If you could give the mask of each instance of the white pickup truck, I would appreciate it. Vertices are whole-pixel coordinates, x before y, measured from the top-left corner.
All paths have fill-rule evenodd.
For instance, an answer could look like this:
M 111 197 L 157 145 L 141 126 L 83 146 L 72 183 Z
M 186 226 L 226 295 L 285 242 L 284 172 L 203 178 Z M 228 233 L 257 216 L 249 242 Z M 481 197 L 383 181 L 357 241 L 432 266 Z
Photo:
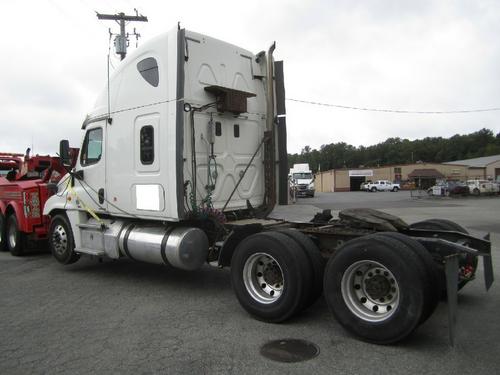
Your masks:
M 482 180 L 476 179 L 478 180 L 469 180 L 467 181 L 467 185 L 469 188 L 471 194 L 478 196 L 482 194 L 494 194 L 498 193 L 498 185 L 495 183 L 491 181 L 486 180 Z
M 400 184 L 396 183 L 393 183 L 387 180 L 376 180 L 378 181 L 370 182 L 364 185 L 364 190 L 372 192 L 381 191 L 391 191 L 396 192 L 401 189 Z

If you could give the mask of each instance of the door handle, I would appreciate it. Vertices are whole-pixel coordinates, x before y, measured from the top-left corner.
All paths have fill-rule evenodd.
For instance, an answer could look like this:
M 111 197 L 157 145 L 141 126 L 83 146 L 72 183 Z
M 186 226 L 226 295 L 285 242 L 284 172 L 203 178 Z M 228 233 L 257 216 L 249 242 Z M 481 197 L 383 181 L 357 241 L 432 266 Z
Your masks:
M 104 196 L 105 192 L 104 188 L 100 188 L 98 192 L 98 199 L 100 204 L 103 204 L 105 199 Z

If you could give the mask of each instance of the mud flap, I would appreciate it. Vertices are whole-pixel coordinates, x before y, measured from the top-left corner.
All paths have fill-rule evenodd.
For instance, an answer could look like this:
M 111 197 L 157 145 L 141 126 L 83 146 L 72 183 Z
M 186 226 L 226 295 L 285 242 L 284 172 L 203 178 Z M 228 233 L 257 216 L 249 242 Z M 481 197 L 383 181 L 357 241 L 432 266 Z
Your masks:
M 484 276 L 485 280 L 485 286 L 487 291 L 488 291 L 493 283 L 494 279 L 493 272 L 492 259 L 491 252 L 488 254 L 484 254 L 483 257 Z M 484 238 L 485 240 L 490 241 L 490 234 L 488 233 Z
M 446 285 L 448 305 L 449 329 L 449 334 L 450 342 L 451 346 L 454 346 L 455 340 L 457 317 L 458 284 L 457 279 L 459 271 L 459 254 L 454 254 L 445 257 L 445 265 Z
M 483 256 L 483 259 L 484 273 L 486 290 L 488 291 L 493 283 L 494 279 L 493 272 L 492 259 L 491 255 L 487 256 Z

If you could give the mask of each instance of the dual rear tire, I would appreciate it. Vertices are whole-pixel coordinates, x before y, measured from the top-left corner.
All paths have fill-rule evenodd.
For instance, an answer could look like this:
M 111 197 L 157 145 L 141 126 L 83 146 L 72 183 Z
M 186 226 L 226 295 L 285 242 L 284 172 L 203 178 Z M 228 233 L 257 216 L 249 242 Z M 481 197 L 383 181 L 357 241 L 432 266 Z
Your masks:
M 380 233 L 357 238 L 346 243 L 337 249 L 326 265 L 317 247 L 308 237 L 297 231 L 286 230 L 282 232 L 262 232 L 249 236 L 238 245 L 231 261 L 231 276 L 233 288 L 242 307 L 257 319 L 274 323 L 283 322 L 314 303 L 323 291 L 329 307 L 336 318 L 345 329 L 364 340 L 379 344 L 392 344 L 408 336 L 433 313 L 439 300 L 438 273 L 431 256 L 423 246 L 409 237 L 396 233 Z
M 297 231 L 287 230 L 279 232 L 262 232 L 249 236 L 238 245 L 232 258 L 231 265 L 231 275 L 232 285 L 238 300 L 243 308 L 257 319 L 274 323 L 283 322 L 313 304 L 322 293 L 322 280 L 324 262 L 319 250 L 308 237 Z
M 437 304 L 437 294 L 432 292 L 435 283 L 434 274 L 429 273 L 421 256 L 410 238 L 402 239 L 391 234 L 381 233 L 361 237 L 350 241 L 339 247 L 326 265 L 324 277 L 324 292 L 327 303 L 333 314 L 342 326 L 351 333 L 366 341 L 381 344 L 390 344 L 400 341 L 409 335 L 432 314 Z
M 468 234 L 468 231 L 460 225 L 450 220 L 444 219 L 439 219 L 430 219 L 414 223 L 410 225 L 411 228 L 416 229 L 438 230 L 449 231 L 453 231 L 461 233 Z M 458 290 L 462 289 L 468 282 L 474 278 L 478 265 L 478 257 L 467 256 L 463 257 L 459 260 L 459 264 L 461 276 L 467 275 L 467 277 L 462 277 L 458 284 Z M 444 296 L 446 294 L 444 284 L 440 287 Z

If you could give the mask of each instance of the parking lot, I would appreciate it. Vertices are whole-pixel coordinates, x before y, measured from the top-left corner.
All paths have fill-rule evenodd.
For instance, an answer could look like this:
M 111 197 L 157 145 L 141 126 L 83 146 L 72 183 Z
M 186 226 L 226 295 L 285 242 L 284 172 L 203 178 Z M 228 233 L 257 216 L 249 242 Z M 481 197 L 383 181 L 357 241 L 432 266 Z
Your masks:
M 61 266 L 46 253 L 28 255 L 20 258 L 13 257 L 8 253 L 0 253 L 0 374 L 38 373 L 145 373 L 200 374 L 225 373 L 280 374 L 285 373 L 372 374 L 376 373 L 397 374 L 489 374 L 498 373 L 500 366 L 499 320 L 500 290 L 497 282 L 487 294 L 484 289 L 482 265 L 479 269 L 477 280 L 464 288 L 459 295 L 458 335 L 455 347 L 449 346 L 446 304 L 441 303 L 432 317 L 404 342 L 391 346 L 378 346 L 362 342 L 344 331 L 329 312 L 323 298 L 299 316 L 283 324 L 268 324 L 254 320 L 240 307 L 231 289 L 229 271 L 206 266 L 201 271 L 189 272 L 125 260 L 100 262 L 86 257 L 72 266 Z M 319 193 L 313 198 L 299 199 L 295 205 L 277 208 L 275 215 L 297 219 L 324 208 L 338 210 L 349 207 L 372 207 L 400 216 L 409 223 L 429 218 L 439 217 L 453 220 L 477 233 L 489 231 L 492 235 L 494 271 L 500 276 L 500 197 L 412 199 L 409 192 L 401 191 L 396 193 Z M 261 356 L 258 349 L 268 340 L 294 338 L 309 340 L 319 346 L 321 354 L 312 360 L 291 364 L 274 362 Z

